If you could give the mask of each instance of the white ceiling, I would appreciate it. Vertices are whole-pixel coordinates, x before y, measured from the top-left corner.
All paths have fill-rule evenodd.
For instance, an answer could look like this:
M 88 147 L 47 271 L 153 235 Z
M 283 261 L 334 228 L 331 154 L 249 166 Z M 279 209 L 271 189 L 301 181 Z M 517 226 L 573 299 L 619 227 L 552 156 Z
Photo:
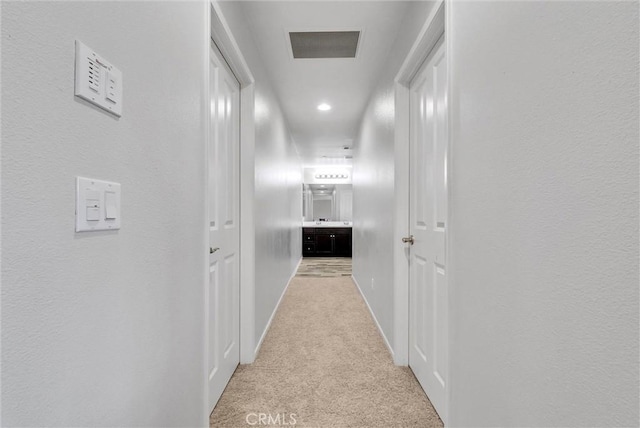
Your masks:
M 332 164 L 351 164 L 344 157 L 351 154 L 352 150 L 344 150 L 343 146 L 350 146 L 357 135 L 359 123 L 372 90 L 385 64 L 385 60 L 399 30 L 407 5 L 405 1 L 300 1 L 250 1 L 243 4 L 248 23 L 281 103 L 292 135 L 305 165 Z M 293 59 L 288 35 L 288 31 L 337 31 L 362 30 L 356 58 L 324 59 Z M 317 105 L 323 102 L 330 104 L 333 108 L 327 112 L 317 111 Z

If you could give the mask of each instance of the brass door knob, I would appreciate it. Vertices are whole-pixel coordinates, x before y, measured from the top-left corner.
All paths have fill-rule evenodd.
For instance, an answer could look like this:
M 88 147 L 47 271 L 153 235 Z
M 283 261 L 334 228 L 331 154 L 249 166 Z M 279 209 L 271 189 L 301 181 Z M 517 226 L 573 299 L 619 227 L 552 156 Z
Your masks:
M 219 250 L 220 248 L 218 247 L 214 248 L 210 247 L 210 254 L 212 254 Z
M 414 239 L 413 235 L 408 236 L 410 237 L 403 237 L 402 240 L 403 243 L 410 243 L 412 246 L 414 243 Z

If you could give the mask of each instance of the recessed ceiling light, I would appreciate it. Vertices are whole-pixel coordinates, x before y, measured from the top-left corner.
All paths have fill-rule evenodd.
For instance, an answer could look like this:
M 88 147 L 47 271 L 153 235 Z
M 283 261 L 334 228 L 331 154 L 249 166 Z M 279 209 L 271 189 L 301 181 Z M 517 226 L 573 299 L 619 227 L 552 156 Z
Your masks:
M 323 111 L 327 111 L 331 110 L 332 107 L 328 104 L 326 103 L 322 103 L 317 106 L 317 108 L 318 110 Z

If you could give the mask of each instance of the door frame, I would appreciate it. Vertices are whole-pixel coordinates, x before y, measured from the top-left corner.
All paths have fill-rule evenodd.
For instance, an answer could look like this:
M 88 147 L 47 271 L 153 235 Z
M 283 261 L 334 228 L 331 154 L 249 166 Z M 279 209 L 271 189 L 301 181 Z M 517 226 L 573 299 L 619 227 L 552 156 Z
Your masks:
M 245 364 L 252 363 L 255 358 L 255 332 L 254 313 L 255 303 L 254 299 L 255 287 L 255 227 L 254 222 L 255 208 L 254 204 L 255 184 L 255 79 L 221 11 L 218 1 L 212 0 L 211 5 L 211 39 L 216 45 L 240 84 L 240 243 L 241 268 L 240 277 L 240 363 Z
M 218 48 L 240 84 L 240 164 L 239 168 L 240 182 L 239 190 L 240 204 L 239 220 L 240 236 L 240 299 L 239 307 L 240 319 L 239 339 L 240 347 L 240 364 L 252 363 L 255 359 L 255 231 L 254 222 L 255 208 L 254 204 L 255 184 L 255 121 L 254 116 L 255 80 L 216 0 L 205 0 L 205 17 L 206 37 L 204 41 L 204 75 L 202 105 L 203 123 L 206 139 L 203 149 L 204 175 L 203 179 L 206 183 L 208 175 L 208 151 L 210 139 L 210 87 L 209 83 L 210 63 L 210 44 L 212 40 Z M 205 275 L 203 300 L 204 310 L 204 351 L 203 374 L 206 421 L 209 417 L 208 400 L 208 371 L 209 349 L 208 303 L 209 271 L 209 246 L 208 239 L 204 239 L 202 252 Z M 208 186 L 204 185 L 204 213 L 203 236 L 208 236 Z
M 395 100 L 396 122 L 394 140 L 394 171 L 395 186 L 394 221 L 394 248 L 393 252 L 394 262 L 394 361 L 396 365 L 409 366 L 409 317 L 410 305 L 409 296 L 410 282 L 409 247 L 400 244 L 403 237 L 408 236 L 410 229 L 410 84 L 420 68 L 440 39 L 444 37 L 444 45 L 446 50 L 448 127 L 452 130 L 451 98 L 452 90 L 451 44 L 450 5 L 453 0 L 440 0 L 434 6 L 394 80 L 395 84 Z M 453 284 L 453 274 L 450 245 L 452 209 L 448 209 L 445 248 L 448 271 L 448 332 L 451 339 L 453 331 L 452 321 L 454 313 L 451 303 L 451 288 Z M 448 133 L 446 166 L 447 172 L 447 199 L 451 201 L 452 190 L 451 174 L 451 132 Z M 448 352 L 447 395 L 448 413 L 451 414 L 451 375 L 450 352 Z M 442 415 L 444 419 L 448 419 L 448 415 Z M 450 339 L 448 345 L 450 350 Z
M 448 52 L 450 41 L 445 30 L 445 23 L 449 0 L 442 0 L 434 6 L 400 69 L 395 78 L 395 105 L 396 117 L 394 153 L 394 168 L 395 190 L 394 213 L 394 340 L 394 364 L 408 366 L 409 352 L 409 248 L 405 245 L 400 245 L 402 238 L 409 235 L 410 225 L 410 84 L 424 62 L 443 34 L 445 46 Z M 449 55 L 446 56 L 449 95 L 451 87 Z M 450 200 L 450 180 L 447 176 L 447 192 Z M 447 157 L 447 171 L 450 171 L 450 157 Z M 449 246 L 446 242 L 447 260 L 449 260 Z M 450 226 L 450 209 L 446 219 Z M 447 120 L 451 125 L 451 114 Z M 451 320 L 451 307 L 449 311 L 449 320 Z M 450 137 L 447 148 L 450 149 Z

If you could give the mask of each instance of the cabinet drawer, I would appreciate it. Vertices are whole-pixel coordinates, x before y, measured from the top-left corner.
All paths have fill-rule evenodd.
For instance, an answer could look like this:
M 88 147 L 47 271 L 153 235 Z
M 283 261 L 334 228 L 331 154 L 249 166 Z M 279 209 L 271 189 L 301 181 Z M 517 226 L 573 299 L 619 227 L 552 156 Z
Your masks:
M 316 236 L 312 235 L 305 234 L 303 238 L 303 242 L 307 243 L 312 242 L 314 242 L 315 237 Z
M 316 234 L 324 234 L 337 235 L 335 234 L 343 235 L 347 235 L 351 233 L 351 228 L 325 228 L 319 229 L 320 228 L 316 229 Z
M 337 235 L 351 235 L 352 229 L 350 228 L 336 228 L 338 229 L 333 229 L 333 233 Z
M 305 242 L 303 246 L 303 255 L 308 255 L 315 254 L 316 250 L 315 249 L 315 243 L 309 243 Z

